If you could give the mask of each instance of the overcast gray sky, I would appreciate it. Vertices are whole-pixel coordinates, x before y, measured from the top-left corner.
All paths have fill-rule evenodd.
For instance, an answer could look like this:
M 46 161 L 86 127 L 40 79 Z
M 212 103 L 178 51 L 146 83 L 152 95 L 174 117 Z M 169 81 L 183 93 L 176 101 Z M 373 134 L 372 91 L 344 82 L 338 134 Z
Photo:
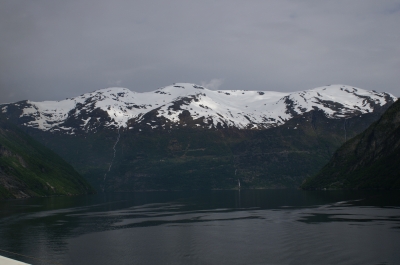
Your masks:
M 295 91 L 331 84 L 346 84 L 370 90 L 385 91 L 400 96 L 400 0 L 258 0 L 170 0 L 166 1 L 158 0 L 70 0 L 66 1 L 48 0 L 0 0 L 0 102 L 12 102 L 25 99 L 38 100 L 58 100 L 111 86 L 122 86 L 138 92 L 149 91 L 177 82 L 188 82 L 206 85 L 213 89 L 233 89 Z

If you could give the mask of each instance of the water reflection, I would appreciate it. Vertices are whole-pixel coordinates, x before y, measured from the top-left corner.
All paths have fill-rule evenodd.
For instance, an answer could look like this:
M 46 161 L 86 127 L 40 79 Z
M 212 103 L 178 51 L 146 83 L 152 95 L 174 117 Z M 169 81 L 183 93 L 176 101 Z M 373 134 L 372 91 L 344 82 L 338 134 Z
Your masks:
M 114 263 L 141 264 L 195 264 L 220 263 L 241 264 L 290 263 L 294 264 L 311 263 L 376 263 L 380 262 L 399 263 L 400 259 L 396 246 L 400 243 L 399 229 L 400 225 L 399 192 L 348 192 L 340 191 L 308 192 L 296 190 L 237 190 L 233 191 L 182 192 L 152 192 L 101 194 L 93 196 L 48 198 L 0 202 L 0 249 L 40 258 L 58 260 L 62 264 L 110 264 Z M 30 259 L 8 256 L 22 261 L 33 263 Z

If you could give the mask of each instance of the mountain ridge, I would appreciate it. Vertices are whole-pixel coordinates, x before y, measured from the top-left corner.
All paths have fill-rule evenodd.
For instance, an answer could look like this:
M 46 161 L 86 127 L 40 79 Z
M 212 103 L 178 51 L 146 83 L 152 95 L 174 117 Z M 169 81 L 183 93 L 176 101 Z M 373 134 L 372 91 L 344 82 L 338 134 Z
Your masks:
M 224 128 L 235 127 L 241 129 L 266 129 L 282 125 L 295 116 L 316 109 L 323 110 L 327 117 L 334 119 L 346 118 L 371 112 L 387 104 L 394 102 L 398 98 L 388 93 L 380 93 L 344 85 L 331 85 L 303 91 L 288 93 L 268 91 L 228 90 L 210 90 L 198 85 L 186 83 L 176 83 L 172 85 L 160 88 L 154 91 L 140 93 L 118 87 L 102 89 L 73 98 L 60 101 L 52 101 L 34 102 L 29 100 L 0 105 L 1 112 L 8 116 L 13 115 L 13 120 L 21 125 L 46 131 L 69 134 L 95 132 L 102 128 L 116 129 L 121 127 L 140 130 L 144 127 L 149 127 L 153 129 L 171 129 L 184 126 L 207 128 Z

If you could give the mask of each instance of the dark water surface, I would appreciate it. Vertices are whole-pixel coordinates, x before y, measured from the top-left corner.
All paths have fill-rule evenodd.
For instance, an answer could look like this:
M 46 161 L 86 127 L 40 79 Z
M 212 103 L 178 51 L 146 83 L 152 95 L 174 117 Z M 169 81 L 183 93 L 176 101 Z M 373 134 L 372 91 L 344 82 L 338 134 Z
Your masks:
M 45 198 L 0 202 L 0 255 L 16 259 L 33 264 L 231 264 L 400 264 L 400 192 L 364 191 L 326 191 L 314 192 L 295 190 L 243 190 L 239 191 L 106 193 L 90 196 Z M 37 260 L 5 252 L 4 250 L 39 259 Z

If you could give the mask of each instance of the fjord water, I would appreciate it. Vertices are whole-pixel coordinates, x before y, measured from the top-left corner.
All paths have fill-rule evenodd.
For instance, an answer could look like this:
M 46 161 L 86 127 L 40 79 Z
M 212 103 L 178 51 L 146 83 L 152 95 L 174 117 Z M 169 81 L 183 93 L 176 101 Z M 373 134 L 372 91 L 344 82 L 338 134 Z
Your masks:
M 108 193 L 89 196 L 43 198 L 0 202 L 0 255 L 33 264 L 241 264 L 400 264 L 400 191 L 311 191 L 289 190 L 232 190 L 228 191 L 165 192 Z M 25 255 L 19 256 L 10 252 Z

